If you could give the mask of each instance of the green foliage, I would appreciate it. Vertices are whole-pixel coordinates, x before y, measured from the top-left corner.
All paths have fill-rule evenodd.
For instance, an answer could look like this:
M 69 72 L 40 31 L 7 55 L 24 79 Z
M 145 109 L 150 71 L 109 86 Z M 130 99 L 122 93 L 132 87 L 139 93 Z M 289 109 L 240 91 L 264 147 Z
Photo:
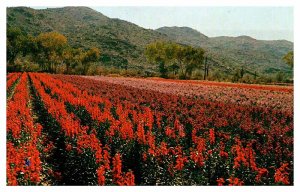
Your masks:
M 179 57 L 177 56 L 182 73 L 185 79 L 190 78 L 192 74 L 192 72 L 196 69 L 200 69 L 203 65 L 204 59 L 204 55 L 205 51 L 203 49 L 199 48 L 195 48 L 190 46 L 185 46 L 187 47 L 183 47 L 177 51 L 177 55 L 179 55 Z
M 82 74 L 87 74 L 88 70 L 91 65 L 92 62 L 96 62 L 99 58 L 100 54 L 100 50 L 97 48 L 94 47 L 92 48 L 86 52 L 84 53 L 83 54 L 82 62 L 83 68 Z
M 211 65 L 211 71 L 218 70 L 229 73 L 233 76 L 235 72 L 235 69 L 243 67 L 245 72 L 248 71 L 257 71 L 257 74 L 264 74 L 273 75 L 277 73 L 268 69 L 272 68 L 281 71 L 288 75 L 290 77 L 292 77 L 292 71 L 284 62 L 282 58 L 286 53 L 293 50 L 293 43 L 288 41 L 282 40 L 267 41 L 255 39 L 247 36 L 231 37 L 225 36 L 209 38 L 203 34 L 193 29 L 186 27 L 163 27 L 156 30 L 157 31 L 168 36 L 171 40 L 180 44 L 184 44 L 197 47 L 202 47 L 207 51 L 207 55 L 214 60 L 214 65 Z
M 275 79 L 276 77 L 276 82 L 282 82 L 284 79 L 284 74 L 281 72 L 279 72 L 277 73 Z
M 37 48 L 33 54 L 34 54 L 34 59 L 40 64 L 42 69 L 47 71 L 50 72 L 54 72 L 54 74 L 57 70 L 58 65 L 62 63 L 63 61 L 63 51 L 67 45 L 67 38 L 63 35 L 59 33 L 55 32 L 49 32 L 47 33 L 42 33 L 37 36 L 34 40 L 37 44 Z
M 289 52 L 285 55 L 284 55 L 283 59 L 287 64 L 293 68 L 294 64 L 294 53 L 295 52 L 291 51 Z
M 63 35 L 57 32 L 52 32 L 42 33 L 35 37 L 29 35 L 25 35 L 20 29 L 16 28 L 8 28 L 7 44 L 7 53 L 8 71 L 44 71 L 54 73 L 65 73 L 69 74 L 73 73 L 80 74 L 87 74 L 91 64 L 98 61 L 100 56 L 100 51 L 98 48 L 94 47 L 85 51 L 80 48 L 72 48 L 68 43 L 67 38 Z
M 167 77 L 167 73 L 171 70 L 175 76 L 175 72 L 180 71 L 180 76 L 184 79 L 190 78 L 194 70 L 201 68 L 203 64 L 204 56 L 205 51 L 200 48 L 196 48 L 189 46 L 185 46 L 169 42 L 158 41 L 147 45 L 145 50 L 145 54 L 149 62 L 153 63 L 158 64 L 158 68 L 161 75 L 161 77 Z
M 166 78 L 167 76 L 167 67 L 166 69 L 164 61 L 160 61 L 159 64 L 159 68 L 158 66 L 159 70 L 159 71 L 161 75 L 159 75 L 163 78 Z
M 175 49 L 176 45 L 170 43 L 159 41 L 158 42 L 152 43 L 146 46 L 145 53 L 146 56 L 148 61 L 152 63 L 158 64 L 158 69 L 160 73 L 160 76 L 164 78 L 167 77 L 168 67 L 167 69 L 166 64 L 172 60 L 174 58 L 175 54 Z
M 19 54 L 23 52 L 24 48 L 23 44 L 25 40 L 25 36 L 23 32 L 18 28 L 14 27 L 12 27 L 7 29 L 7 60 L 8 64 L 14 64 L 15 60 L 18 55 Z

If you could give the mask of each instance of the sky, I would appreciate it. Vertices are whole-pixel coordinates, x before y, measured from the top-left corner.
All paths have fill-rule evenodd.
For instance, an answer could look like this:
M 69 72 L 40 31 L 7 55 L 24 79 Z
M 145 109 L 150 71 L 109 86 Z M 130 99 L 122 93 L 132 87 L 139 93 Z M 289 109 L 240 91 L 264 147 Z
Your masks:
M 293 41 L 293 7 L 90 7 L 112 18 L 117 18 L 131 22 L 148 29 L 156 29 L 165 26 L 184 26 L 193 28 L 210 37 L 221 36 L 234 36 L 247 35 L 257 39 L 266 40 L 281 40 L 283 39 Z

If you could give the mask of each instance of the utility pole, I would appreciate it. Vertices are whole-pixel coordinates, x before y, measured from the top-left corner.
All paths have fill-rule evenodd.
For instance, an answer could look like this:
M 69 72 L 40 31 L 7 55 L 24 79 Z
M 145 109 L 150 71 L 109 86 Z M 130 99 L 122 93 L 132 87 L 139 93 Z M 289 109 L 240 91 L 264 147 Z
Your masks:
M 209 63 L 207 61 L 207 56 L 206 58 L 206 64 L 207 62 L 206 67 L 207 67 L 206 72 L 206 77 L 208 80 L 209 68 Z
M 207 68 L 207 57 L 206 55 L 204 62 L 204 80 L 206 80 L 206 77 L 208 73 Z
M 244 74 L 244 68 L 242 67 L 240 74 L 241 78 L 243 78 Z

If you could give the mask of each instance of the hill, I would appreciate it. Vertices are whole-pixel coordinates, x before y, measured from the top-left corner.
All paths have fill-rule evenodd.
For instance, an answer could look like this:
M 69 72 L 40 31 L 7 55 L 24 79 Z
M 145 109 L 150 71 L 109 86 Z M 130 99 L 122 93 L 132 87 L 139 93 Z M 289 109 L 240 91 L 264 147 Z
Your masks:
M 206 49 L 214 62 L 212 69 L 221 71 L 232 74 L 234 70 L 244 67 L 247 72 L 254 73 L 254 71 L 261 74 L 266 73 L 273 74 L 282 71 L 292 76 L 292 70 L 281 60 L 282 56 L 293 49 L 293 43 L 285 40 L 277 41 L 267 41 L 257 40 L 247 36 L 231 37 L 218 37 L 210 38 L 203 34 L 193 29 L 186 27 L 163 27 L 156 30 L 145 29 L 134 24 L 123 20 L 110 18 L 90 8 L 84 7 L 74 7 L 52 8 L 38 10 L 25 7 L 12 7 L 7 9 L 7 27 L 18 27 L 29 34 L 36 35 L 42 32 L 56 31 L 67 36 L 69 43 L 74 47 L 89 48 L 93 46 L 97 47 L 101 49 L 101 60 L 104 65 L 120 67 L 126 62 L 130 68 L 142 70 L 148 69 L 153 70 L 155 66 L 151 65 L 147 62 L 143 53 L 145 45 L 158 40 L 173 41 L 183 44 L 202 47 Z
M 271 73 L 283 71 L 291 75 L 293 71 L 282 61 L 282 57 L 289 51 L 293 51 L 293 43 L 285 40 L 271 40 L 273 41 L 257 40 L 249 36 L 227 37 L 228 36 L 214 37 L 210 38 L 199 32 L 193 29 L 185 27 L 163 27 L 156 30 L 162 34 L 164 34 L 176 42 L 204 48 L 210 53 L 215 61 L 221 65 L 231 69 L 230 72 L 235 68 L 241 68 L 242 66 L 250 72 Z
M 29 34 L 36 35 L 42 32 L 56 31 L 63 34 L 67 37 L 70 44 L 75 47 L 89 48 L 93 46 L 100 48 L 102 52 L 101 57 L 102 62 L 107 65 L 113 65 L 117 66 L 127 62 L 134 67 L 142 67 L 147 62 L 143 56 L 144 46 L 151 42 L 162 39 L 166 39 L 166 35 L 161 34 L 156 31 L 142 28 L 132 23 L 118 19 L 111 19 L 96 11 L 90 8 L 84 7 L 74 7 L 54 8 L 37 10 L 25 7 L 7 8 L 7 25 L 10 26 L 18 27 Z

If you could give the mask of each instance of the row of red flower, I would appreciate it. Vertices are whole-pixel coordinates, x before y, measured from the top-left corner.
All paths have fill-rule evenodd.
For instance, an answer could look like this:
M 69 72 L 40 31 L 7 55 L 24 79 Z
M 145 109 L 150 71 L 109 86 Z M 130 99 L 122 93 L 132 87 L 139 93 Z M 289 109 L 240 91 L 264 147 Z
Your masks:
M 265 85 L 249 84 L 233 83 L 217 82 L 211 81 L 207 81 L 189 80 L 182 80 L 164 79 L 150 79 L 155 81 L 170 82 L 183 83 L 192 84 L 196 84 L 210 86 L 232 87 L 240 88 L 253 89 L 263 90 L 274 91 L 293 93 L 293 87 L 291 86 L 283 86 Z
M 196 83 L 187 81 L 178 80 L 179 82 L 175 80 L 162 80 L 142 79 L 118 77 L 117 78 L 100 76 L 87 76 L 87 78 L 104 82 L 109 82 L 114 84 L 118 84 L 123 86 L 136 88 L 140 90 L 146 91 L 151 90 L 157 92 L 193 98 L 197 97 L 197 98 L 213 102 L 232 103 L 235 105 L 252 106 L 256 105 L 262 107 L 283 110 L 292 112 L 293 104 L 293 88 L 289 87 L 288 88 L 276 86 L 276 87 L 254 85 L 232 84 L 221 86 L 225 83 L 209 82 L 202 82 Z M 260 89 L 255 89 L 256 86 L 263 87 Z M 290 91 L 280 91 L 280 89 L 286 89 Z
M 20 78 L 21 74 L 22 73 L 10 73 L 7 77 L 7 81 L 6 86 L 7 86 L 6 90 L 9 90 L 11 87 L 16 81 L 16 80 Z
M 15 89 L 13 97 L 7 102 L 7 171 L 7 185 L 13 185 L 36 184 L 40 182 L 40 176 L 41 168 L 39 151 L 37 147 L 38 140 L 41 134 L 42 125 L 35 124 L 32 117 L 32 113 L 29 106 L 30 100 L 29 92 L 28 87 L 28 83 L 27 74 L 23 73 L 18 84 Z M 20 74 L 16 74 L 9 80 L 17 79 Z
M 105 185 L 105 176 L 104 178 L 105 171 L 112 173 L 113 179 L 113 184 L 122 185 L 134 185 L 134 176 L 131 172 L 123 173 L 121 168 L 122 166 L 122 162 L 120 158 L 120 154 L 116 153 L 111 159 L 108 146 L 103 146 L 97 137 L 95 132 L 88 133 L 89 127 L 87 126 L 82 126 L 77 116 L 73 113 L 69 113 L 65 105 L 66 102 L 78 105 L 87 104 L 88 98 L 85 102 L 85 99 L 79 97 L 76 99 L 73 94 L 80 94 L 81 91 L 75 89 L 64 87 L 63 84 L 57 85 L 62 82 L 57 81 L 53 81 L 53 79 L 48 76 L 44 75 L 30 74 L 33 84 L 46 108 L 49 114 L 53 116 L 61 126 L 63 132 L 66 137 L 66 152 L 76 149 L 77 154 L 81 154 L 88 149 L 95 153 L 95 160 L 98 167 L 96 171 L 98 178 L 98 185 Z M 51 89 L 51 93 L 46 93 L 45 89 Z M 52 96 L 56 94 L 56 98 Z M 72 142 L 76 139 L 76 143 Z M 96 97 L 94 101 L 97 102 Z M 63 89 L 64 93 L 61 93 Z

